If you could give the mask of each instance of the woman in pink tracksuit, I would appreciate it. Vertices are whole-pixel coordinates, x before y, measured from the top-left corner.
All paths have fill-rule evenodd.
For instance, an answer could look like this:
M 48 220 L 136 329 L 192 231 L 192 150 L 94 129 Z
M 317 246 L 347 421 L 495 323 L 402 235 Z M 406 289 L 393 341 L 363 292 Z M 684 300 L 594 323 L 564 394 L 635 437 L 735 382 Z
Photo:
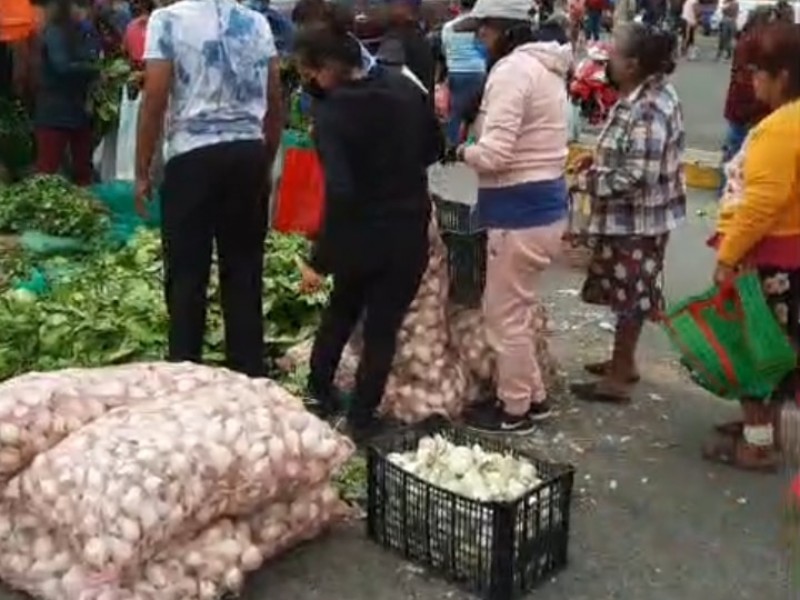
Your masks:
M 470 424 L 482 430 L 529 432 L 536 420 L 546 417 L 550 411 L 536 358 L 532 333 L 535 306 L 540 277 L 559 251 L 567 217 L 567 186 L 564 177 L 568 148 L 568 107 L 565 78 L 572 62 L 571 47 L 553 42 L 534 42 L 529 15 L 529 0 L 478 0 L 470 16 L 460 27 L 476 29 L 490 56 L 490 69 L 476 125 L 478 137 L 476 144 L 459 148 L 457 156 L 478 173 L 479 179 L 478 212 L 481 221 L 488 231 L 488 260 L 484 309 L 489 340 L 498 355 L 497 398 L 469 414 Z

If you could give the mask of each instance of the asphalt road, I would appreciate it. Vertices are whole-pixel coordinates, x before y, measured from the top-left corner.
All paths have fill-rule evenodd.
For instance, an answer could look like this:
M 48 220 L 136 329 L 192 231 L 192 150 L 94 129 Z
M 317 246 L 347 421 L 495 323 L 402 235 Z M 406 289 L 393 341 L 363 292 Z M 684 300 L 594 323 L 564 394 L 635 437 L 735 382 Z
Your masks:
M 720 147 L 725 128 L 723 112 L 730 72 L 730 61 L 715 61 L 716 47 L 714 38 L 706 38 L 699 36 L 699 60 L 691 61 L 682 60 L 678 65 L 673 77 L 683 105 L 686 128 L 687 147 L 707 151 L 717 151 Z

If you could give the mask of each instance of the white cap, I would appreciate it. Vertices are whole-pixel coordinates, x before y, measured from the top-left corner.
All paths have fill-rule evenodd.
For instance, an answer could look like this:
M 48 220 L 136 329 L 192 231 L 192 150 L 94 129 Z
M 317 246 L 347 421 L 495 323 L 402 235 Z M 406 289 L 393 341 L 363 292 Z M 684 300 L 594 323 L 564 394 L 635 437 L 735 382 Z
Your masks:
M 460 31 L 468 31 L 476 29 L 482 20 L 487 19 L 504 19 L 522 21 L 531 21 L 531 11 L 533 7 L 531 0 L 477 0 L 473 8 L 463 20 L 456 24 L 455 28 Z

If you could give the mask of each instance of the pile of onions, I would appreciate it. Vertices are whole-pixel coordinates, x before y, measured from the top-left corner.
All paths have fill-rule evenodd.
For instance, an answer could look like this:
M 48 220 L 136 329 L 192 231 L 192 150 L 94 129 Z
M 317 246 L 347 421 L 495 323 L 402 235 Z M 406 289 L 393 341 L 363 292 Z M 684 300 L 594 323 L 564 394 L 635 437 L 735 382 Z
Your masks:
M 409 423 L 421 421 L 433 415 L 455 417 L 462 411 L 467 383 L 466 374 L 450 344 L 447 316 L 448 281 L 446 248 L 433 223 L 429 230 L 429 261 L 416 296 L 411 305 L 398 334 L 398 346 L 380 410 L 398 420 Z
M 0 488 L 0 576 L 16 587 L 47 599 L 81 600 L 174 600 L 215 598 L 225 591 L 239 591 L 244 572 L 257 568 L 265 558 L 317 533 L 343 513 L 336 493 L 328 486 L 333 473 L 352 455 L 352 443 L 305 410 L 301 401 L 270 380 L 251 380 L 224 370 L 184 365 L 153 365 L 85 372 L 87 397 L 104 406 L 71 424 L 25 468 Z M 38 407 L 42 414 L 61 415 L 60 410 L 79 410 L 70 399 L 84 397 L 78 371 L 53 375 L 31 375 L 3 386 L 0 396 L 40 390 Z M 51 389 L 59 380 L 64 388 Z
M 220 381 L 243 378 L 229 371 L 190 364 L 144 363 L 96 369 L 73 369 L 50 373 L 31 373 L 0 383 L 0 486 L 31 462 L 36 455 L 53 447 L 65 437 L 116 407 L 176 393 L 189 393 L 201 387 Z
M 246 385 L 233 384 L 204 387 L 192 396 L 175 395 L 117 409 L 74 433 L 50 451 L 38 455 L 29 468 L 20 475 L 21 491 L 32 513 L 69 538 L 75 552 L 81 552 L 85 563 L 98 573 L 118 573 L 146 559 L 169 540 L 207 525 L 220 516 L 246 514 L 265 502 L 325 482 L 350 455 L 351 444 L 299 405 L 274 404 L 268 395 L 255 393 Z
M 72 551 L 67 541 L 42 525 L 40 520 L 21 508 L 18 494 L 8 491 L 0 500 L 0 529 L 3 539 L 0 555 L 0 576 L 16 588 L 49 600 L 214 600 L 228 593 L 239 594 L 246 574 L 257 569 L 266 561 L 302 542 L 317 537 L 348 512 L 333 488 L 325 485 L 309 490 L 293 500 L 277 502 L 247 517 L 217 520 L 198 534 L 173 541 L 139 569 L 138 577 L 115 581 L 94 578 Z
M 420 287 L 398 334 L 398 347 L 381 406 L 381 412 L 406 423 L 418 422 L 436 414 L 452 418 L 459 416 L 467 404 L 486 399 L 496 380 L 496 353 L 489 343 L 482 310 L 453 306 L 448 303 L 448 281 L 446 248 L 433 222 L 429 230 L 429 263 L 421 281 Z M 556 361 L 549 350 L 547 337 L 548 321 L 545 305 L 536 303 L 531 331 L 544 384 L 550 392 L 563 389 L 564 381 Z M 346 347 L 336 375 L 336 385 L 340 390 L 349 391 L 353 390 L 361 345 L 361 333 L 356 333 Z M 308 340 L 290 349 L 280 363 L 281 368 L 290 371 L 309 361 L 312 343 Z
M 436 414 L 452 418 L 459 416 L 467 404 L 485 399 L 496 379 L 496 353 L 488 342 L 482 310 L 453 306 L 448 303 L 448 280 L 446 248 L 438 232 L 436 224 L 432 222 L 429 231 L 429 262 L 418 291 L 399 332 L 397 350 L 380 411 L 405 423 L 418 422 Z M 536 303 L 531 333 L 535 341 L 536 353 L 545 386 L 551 391 L 562 389 L 564 382 L 556 362 L 549 350 L 547 338 L 548 319 L 545 305 Z M 345 392 L 353 389 L 362 337 L 357 332 L 347 346 L 337 372 L 336 385 Z M 304 342 L 289 350 L 279 365 L 288 371 L 308 362 L 311 351 L 311 342 Z

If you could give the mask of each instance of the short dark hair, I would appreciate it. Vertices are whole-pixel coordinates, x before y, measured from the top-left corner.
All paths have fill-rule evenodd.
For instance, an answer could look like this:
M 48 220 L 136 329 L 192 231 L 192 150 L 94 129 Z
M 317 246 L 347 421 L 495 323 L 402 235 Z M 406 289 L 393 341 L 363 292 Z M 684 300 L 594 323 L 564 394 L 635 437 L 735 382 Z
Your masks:
M 800 97 L 800 25 L 783 21 L 772 21 L 753 30 L 750 60 L 751 66 L 765 71 L 774 76 L 785 70 L 788 74 L 789 95 L 791 99 Z
M 671 32 L 658 28 L 635 22 L 627 24 L 623 32 L 621 50 L 627 57 L 637 59 L 641 73 L 644 78 L 654 75 L 670 75 L 676 68 L 675 55 L 677 44 L 676 36 Z
M 361 47 L 358 41 L 347 28 L 340 23 L 330 22 L 314 22 L 300 28 L 293 41 L 293 53 L 300 64 L 315 68 L 319 68 L 331 63 L 337 63 L 343 67 L 352 69 L 362 65 Z

